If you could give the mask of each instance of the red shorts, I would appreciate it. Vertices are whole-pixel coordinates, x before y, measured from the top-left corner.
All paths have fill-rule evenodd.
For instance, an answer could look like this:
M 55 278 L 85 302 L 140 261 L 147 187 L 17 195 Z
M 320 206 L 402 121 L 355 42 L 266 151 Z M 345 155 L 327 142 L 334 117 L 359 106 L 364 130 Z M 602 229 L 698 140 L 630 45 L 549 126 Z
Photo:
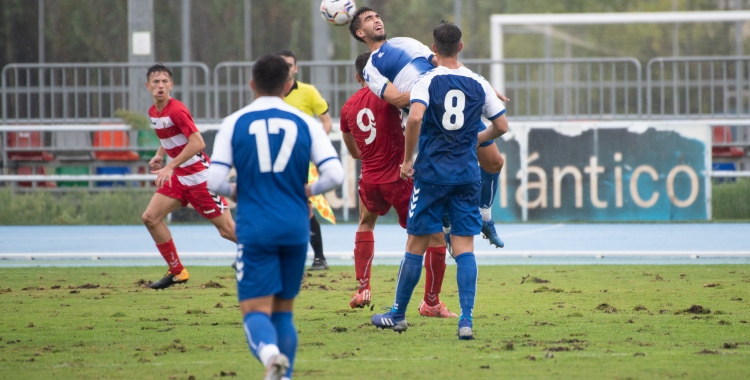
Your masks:
M 394 182 L 382 184 L 367 184 L 360 181 L 358 187 L 358 192 L 362 203 L 369 212 L 382 216 L 385 215 L 390 209 L 392 205 L 397 212 L 399 219 L 399 224 L 405 229 L 408 216 L 409 203 L 414 182 L 410 179 L 406 180 L 400 179 Z
M 206 183 L 193 186 L 186 186 L 181 183 L 176 175 L 171 176 L 171 187 L 168 181 L 156 191 L 157 193 L 181 201 L 183 208 L 190 204 L 202 216 L 207 219 L 213 219 L 223 214 L 224 209 L 228 208 L 226 200 L 222 197 L 208 190 Z

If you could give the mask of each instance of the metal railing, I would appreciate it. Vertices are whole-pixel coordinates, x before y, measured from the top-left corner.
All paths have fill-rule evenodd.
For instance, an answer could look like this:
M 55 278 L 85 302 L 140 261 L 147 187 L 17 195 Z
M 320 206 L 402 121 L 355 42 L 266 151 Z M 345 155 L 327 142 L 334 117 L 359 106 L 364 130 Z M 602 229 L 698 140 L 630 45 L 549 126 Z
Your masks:
M 490 75 L 494 66 L 500 66 L 505 95 L 512 100 L 506 104 L 509 119 L 518 120 L 603 120 L 640 118 L 641 112 L 641 87 L 642 70 L 640 62 L 634 58 L 577 58 L 555 59 L 508 59 L 500 61 L 482 60 L 466 60 L 462 62 L 474 72 L 486 76 Z
M 648 62 L 646 70 L 647 84 L 646 88 L 647 116 L 654 119 L 718 118 L 729 119 L 750 117 L 750 97 L 748 93 L 750 86 L 750 56 L 716 56 L 714 57 L 680 57 L 654 58 Z
M 502 90 L 512 101 L 506 104 L 509 120 L 528 121 L 558 120 L 562 121 L 589 120 L 737 119 L 750 117 L 750 56 L 716 57 L 683 57 L 655 58 L 648 62 L 644 73 L 640 62 L 634 58 L 511 59 L 499 61 L 472 59 L 463 62 L 468 68 L 491 79 L 491 73 L 501 73 Z M 113 113 L 118 109 L 146 109 L 150 104 L 150 96 L 144 88 L 146 64 L 114 63 L 68 63 L 64 64 L 11 64 L 4 67 L 0 75 L 1 83 L 2 124 L 94 124 L 121 122 Z M 211 71 L 204 63 L 167 63 L 174 71 L 175 85 L 173 95 L 187 104 L 197 122 L 215 123 L 254 100 L 249 84 L 253 62 L 222 62 Z M 328 102 L 331 116 L 336 118 L 345 101 L 361 87 L 355 80 L 353 63 L 349 61 L 300 62 L 297 80 L 313 84 Z
M 69 63 L 27 64 L 7 64 L 0 74 L 2 85 L 2 124 L 106 123 L 121 121 L 114 115 L 117 109 L 140 108 L 146 109 L 153 101 L 145 88 L 146 70 L 150 65 L 145 63 Z M 209 68 L 203 63 L 169 62 L 168 66 L 173 70 L 174 87 L 172 91 L 175 97 L 186 103 L 197 121 L 212 120 L 210 80 Z

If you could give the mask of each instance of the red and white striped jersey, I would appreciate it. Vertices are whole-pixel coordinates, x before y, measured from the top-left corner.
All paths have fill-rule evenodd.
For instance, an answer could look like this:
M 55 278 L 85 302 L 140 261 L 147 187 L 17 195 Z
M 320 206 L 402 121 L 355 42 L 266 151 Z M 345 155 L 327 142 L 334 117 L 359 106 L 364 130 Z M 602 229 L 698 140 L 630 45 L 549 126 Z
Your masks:
M 180 154 L 188 142 L 188 138 L 192 133 L 199 132 L 189 111 L 183 103 L 175 99 L 171 99 L 166 107 L 160 112 L 152 105 L 149 110 L 149 115 L 154 129 L 169 157 L 173 159 Z M 182 184 L 186 186 L 206 185 L 208 177 L 209 157 L 201 150 L 200 152 L 175 169 L 174 173 Z

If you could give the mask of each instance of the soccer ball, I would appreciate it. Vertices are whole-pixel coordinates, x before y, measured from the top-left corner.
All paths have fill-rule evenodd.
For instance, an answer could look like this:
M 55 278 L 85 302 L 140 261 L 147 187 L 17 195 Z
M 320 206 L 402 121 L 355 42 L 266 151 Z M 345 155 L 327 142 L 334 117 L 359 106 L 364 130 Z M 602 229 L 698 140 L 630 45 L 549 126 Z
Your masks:
M 326 21 L 337 26 L 342 26 L 347 24 L 351 21 L 356 10 L 355 4 L 353 0 L 322 0 L 320 7 L 321 17 Z

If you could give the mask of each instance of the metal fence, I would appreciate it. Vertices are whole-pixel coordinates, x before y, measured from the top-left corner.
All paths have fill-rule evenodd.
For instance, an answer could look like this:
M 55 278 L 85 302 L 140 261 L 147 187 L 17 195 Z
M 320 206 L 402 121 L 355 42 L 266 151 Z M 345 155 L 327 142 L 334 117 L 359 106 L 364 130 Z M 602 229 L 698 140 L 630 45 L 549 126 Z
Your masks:
M 132 63 L 53 63 L 49 64 L 10 64 L 4 67 L 0 75 L 2 84 L 2 124 L 41 124 L 102 123 L 121 122 L 114 112 L 119 109 L 137 108 L 147 107 L 152 101 L 145 87 L 148 64 Z M 172 69 L 175 83 L 173 94 L 187 104 L 197 121 L 207 121 L 212 119 L 210 79 L 209 68 L 203 63 L 176 63 L 166 63 Z
M 464 60 L 467 67 L 501 85 L 502 90 L 512 101 L 506 104 L 509 120 L 528 121 L 557 120 L 561 121 L 590 120 L 736 119 L 750 117 L 750 56 L 736 57 L 691 57 L 655 58 L 648 62 L 644 73 L 640 62 L 633 58 L 508 59 L 503 61 L 481 60 Z M 95 124 L 120 122 L 114 114 L 117 109 L 144 109 L 150 102 L 149 93 L 144 89 L 146 64 L 114 63 L 70 63 L 66 64 L 9 64 L 0 73 L 2 84 L 2 124 Z M 215 123 L 254 100 L 249 84 L 253 62 L 222 62 L 211 71 L 204 63 L 167 63 L 174 71 L 175 85 L 173 95 L 187 104 L 197 122 Z M 329 103 L 331 116 L 336 118 L 345 101 L 361 87 L 355 80 L 354 65 L 349 61 L 300 62 L 298 80 L 313 84 Z M 492 73 L 499 73 L 500 78 L 492 78 Z M 146 105 L 141 107 L 144 96 Z

